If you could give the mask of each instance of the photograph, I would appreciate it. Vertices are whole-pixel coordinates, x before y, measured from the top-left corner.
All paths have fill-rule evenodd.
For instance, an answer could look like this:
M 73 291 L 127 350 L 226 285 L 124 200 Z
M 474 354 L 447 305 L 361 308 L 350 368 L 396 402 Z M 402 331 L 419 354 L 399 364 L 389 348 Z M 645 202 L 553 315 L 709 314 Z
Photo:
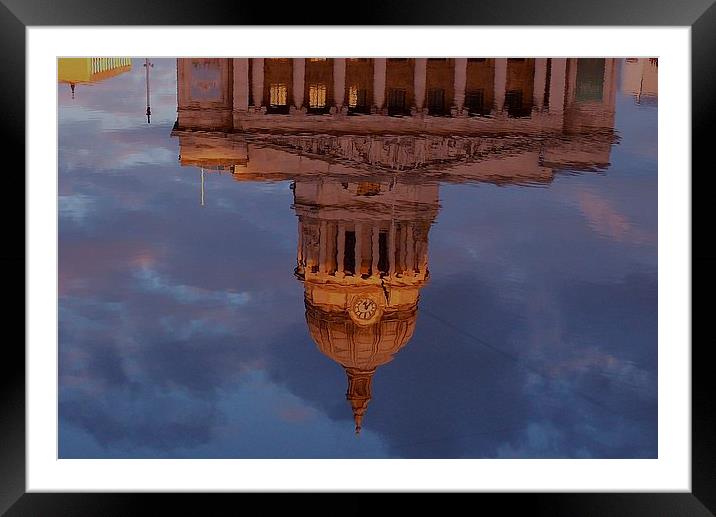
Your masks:
M 659 320 L 658 57 L 415 57 L 281 57 L 57 57 L 57 459 L 659 459 Z

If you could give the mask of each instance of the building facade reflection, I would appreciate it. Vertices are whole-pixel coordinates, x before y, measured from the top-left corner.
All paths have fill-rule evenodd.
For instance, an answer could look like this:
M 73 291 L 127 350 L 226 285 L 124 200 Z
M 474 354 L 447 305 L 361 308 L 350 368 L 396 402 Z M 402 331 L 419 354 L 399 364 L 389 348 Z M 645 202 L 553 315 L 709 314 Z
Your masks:
M 622 72 L 621 88 L 623 92 L 632 95 L 637 104 L 644 104 L 653 105 L 657 104 L 658 96 L 658 58 L 627 58 L 624 62 Z
M 512 130 L 537 126 L 543 129 L 558 129 L 571 126 L 568 113 L 576 108 L 601 111 L 602 118 L 582 122 L 605 127 L 613 127 L 615 59 L 513 58 L 415 58 L 370 58 L 198 59 L 178 59 L 178 127 L 202 128 L 206 130 L 297 129 L 367 130 L 382 131 L 394 129 L 419 131 L 432 130 L 469 131 L 486 127 L 482 118 L 488 116 L 493 119 L 486 125 L 493 130 Z M 442 119 L 446 117 L 464 119 L 460 125 Z M 524 124 L 516 124 L 502 119 L 527 119 Z M 401 121 L 387 120 L 380 115 L 399 116 Z M 328 115 L 329 119 L 314 115 Z
M 559 170 L 597 170 L 607 166 L 614 141 L 615 59 L 410 59 L 406 58 L 344 59 L 193 59 L 177 59 L 178 115 L 172 134 L 180 140 L 180 164 L 202 168 L 202 183 L 205 171 L 227 171 L 238 181 L 291 181 L 298 224 L 296 278 L 303 283 L 307 328 L 320 351 L 345 368 L 348 380 L 347 395 L 359 433 L 372 392 L 371 383 L 377 368 L 389 362 L 410 341 L 416 326 L 420 290 L 428 280 L 428 235 L 439 210 L 439 183 L 474 181 L 499 184 L 550 183 Z

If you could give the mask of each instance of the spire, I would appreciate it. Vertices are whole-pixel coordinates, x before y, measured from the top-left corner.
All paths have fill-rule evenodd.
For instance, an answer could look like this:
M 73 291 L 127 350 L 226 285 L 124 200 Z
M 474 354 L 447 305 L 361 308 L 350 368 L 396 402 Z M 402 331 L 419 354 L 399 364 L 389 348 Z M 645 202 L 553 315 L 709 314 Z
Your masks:
M 371 398 L 371 387 L 372 377 L 376 369 L 367 370 L 363 370 L 352 368 L 346 368 L 346 372 L 348 377 L 348 389 L 346 393 L 346 399 L 350 402 L 352 409 L 354 418 L 356 435 L 360 434 L 362 427 L 362 421 Z

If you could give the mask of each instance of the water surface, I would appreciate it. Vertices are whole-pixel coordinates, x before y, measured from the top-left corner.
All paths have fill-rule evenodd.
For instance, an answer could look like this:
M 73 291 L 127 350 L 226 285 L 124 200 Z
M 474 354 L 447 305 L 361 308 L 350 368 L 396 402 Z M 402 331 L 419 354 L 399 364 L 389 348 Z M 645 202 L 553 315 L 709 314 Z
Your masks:
M 472 98 L 469 62 L 464 107 L 483 106 L 474 113 L 437 115 L 439 69 L 428 61 L 425 113 L 387 113 L 400 103 L 388 64 L 384 114 L 343 114 L 328 111 L 335 75 L 322 91 L 320 69 L 306 62 L 305 112 L 288 107 L 297 87 L 280 90 L 281 63 L 264 65 L 267 112 L 244 108 L 224 64 L 198 60 L 151 59 L 148 124 L 145 59 L 133 59 L 93 81 L 59 81 L 59 455 L 63 458 L 654 458 L 657 454 L 657 95 L 646 88 L 656 65 L 647 61 L 569 60 L 564 108 L 556 111 L 549 83 L 539 83 L 537 64 L 527 71 L 530 84 L 543 84 L 552 106 L 530 92 L 519 100 L 509 85 L 520 78 L 518 64 L 508 65 L 506 99 Z M 350 93 L 351 65 L 347 69 L 345 108 L 361 107 L 360 89 Z M 250 107 L 257 102 L 251 79 L 243 98 Z M 485 103 L 504 102 L 501 114 Z M 234 95 L 232 108 L 225 109 L 228 91 Z

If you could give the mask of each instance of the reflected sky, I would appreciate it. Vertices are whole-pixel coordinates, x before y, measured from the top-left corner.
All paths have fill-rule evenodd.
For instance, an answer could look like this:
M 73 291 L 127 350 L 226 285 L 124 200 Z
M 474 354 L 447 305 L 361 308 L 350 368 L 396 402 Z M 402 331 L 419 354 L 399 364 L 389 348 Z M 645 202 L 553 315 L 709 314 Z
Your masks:
M 356 437 L 344 368 L 318 348 L 307 323 L 307 280 L 296 273 L 303 186 L 322 180 L 328 184 L 364 184 L 336 173 L 325 179 L 273 176 L 269 179 L 237 180 L 236 171 L 206 171 L 203 176 L 200 167 L 187 164 L 191 143 L 178 134 L 177 59 L 151 60 L 151 124 L 147 124 L 144 59 L 133 59 L 131 69 L 95 82 L 59 83 L 59 456 L 65 458 L 652 458 L 657 456 L 657 105 L 645 92 L 634 92 L 624 74 L 633 63 L 615 63 L 614 138 L 608 149 L 608 163 L 591 168 L 557 165 L 538 181 L 484 181 L 468 178 L 481 162 L 462 162 L 459 182 L 429 167 L 395 182 L 438 191 L 429 237 L 429 280 L 420 286 L 414 332 L 392 361 L 378 367 L 372 378 L 372 399 Z M 258 130 L 248 150 L 274 149 L 291 156 L 290 145 Z M 550 138 L 502 133 L 499 145 L 529 147 Z M 392 172 L 382 169 L 373 181 L 386 185 Z M 302 164 L 320 159 L 307 153 Z

